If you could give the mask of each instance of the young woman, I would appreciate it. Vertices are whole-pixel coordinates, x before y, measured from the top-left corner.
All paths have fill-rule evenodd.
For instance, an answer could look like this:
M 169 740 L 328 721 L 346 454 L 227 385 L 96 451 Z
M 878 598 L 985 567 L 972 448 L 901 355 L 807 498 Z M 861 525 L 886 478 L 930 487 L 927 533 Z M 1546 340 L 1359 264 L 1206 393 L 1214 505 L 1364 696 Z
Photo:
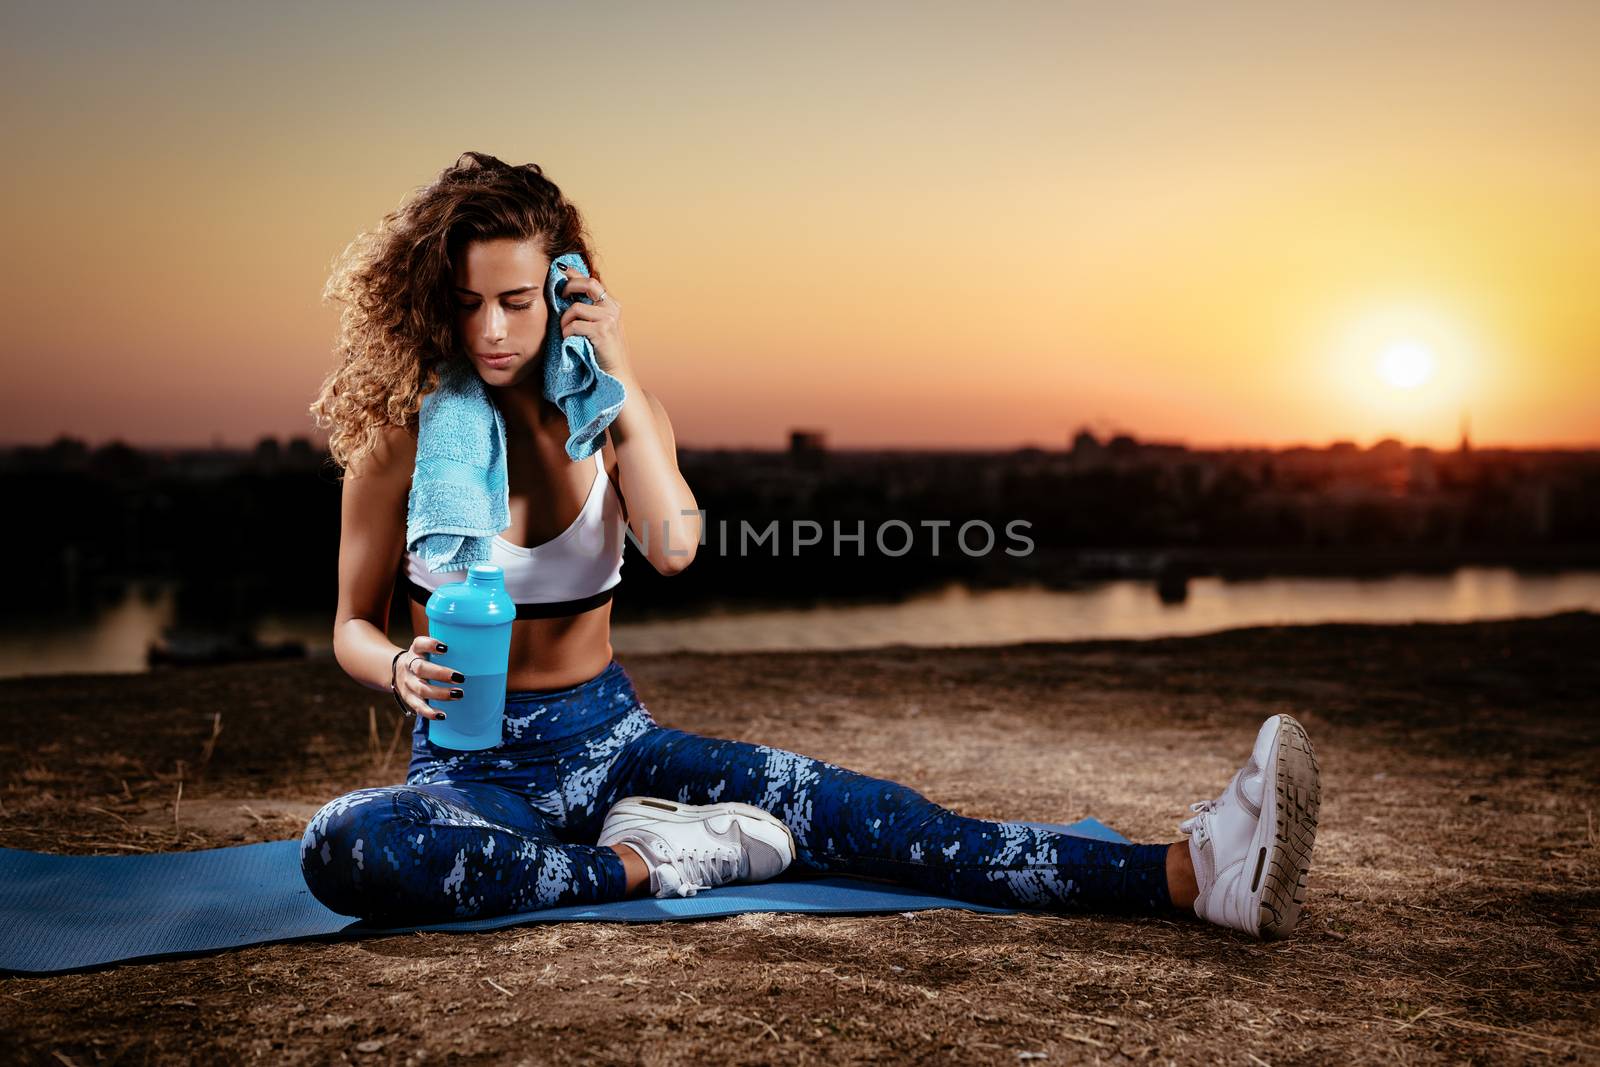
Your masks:
M 542 356 L 550 312 L 543 285 L 555 257 L 574 251 L 593 263 L 580 215 L 537 165 L 510 166 L 491 156 L 468 153 L 345 251 L 324 296 L 342 302 L 341 359 L 312 408 L 344 470 L 335 654 L 346 673 L 419 715 L 405 784 L 357 790 L 330 801 L 311 819 L 302 840 L 303 873 L 312 892 L 332 910 L 385 923 L 426 922 L 620 899 L 646 888 L 662 896 L 775 875 L 794 861 L 816 870 L 886 878 L 965 900 L 1023 908 L 1163 914 L 1179 909 L 1262 938 L 1287 936 L 1301 910 L 1319 803 L 1317 763 L 1302 727 L 1286 715 L 1263 723 L 1249 759 L 1217 799 L 1195 804 L 1178 843 L 1116 844 L 957 815 L 907 787 L 781 749 L 696 735 L 656 723 L 609 643 L 610 597 L 620 578 L 625 522 L 657 571 L 674 575 L 691 561 L 701 534 L 695 500 L 677 465 L 672 422 L 633 369 L 618 301 L 595 275 L 568 274 L 560 333 L 588 337 L 602 367 L 625 385 L 626 400 L 593 462 L 568 460 L 566 417 L 542 395 Z M 506 421 L 511 523 L 492 544 L 517 603 L 501 744 L 467 753 L 433 745 L 426 726 L 466 684 L 427 629 L 427 593 L 460 573 L 431 574 L 406 547 L 406 519 L 421 400 L 451 363 L 477 373 Z M 414 641 L 397 649 L 385 633 L 396 578 L 408 593 Z

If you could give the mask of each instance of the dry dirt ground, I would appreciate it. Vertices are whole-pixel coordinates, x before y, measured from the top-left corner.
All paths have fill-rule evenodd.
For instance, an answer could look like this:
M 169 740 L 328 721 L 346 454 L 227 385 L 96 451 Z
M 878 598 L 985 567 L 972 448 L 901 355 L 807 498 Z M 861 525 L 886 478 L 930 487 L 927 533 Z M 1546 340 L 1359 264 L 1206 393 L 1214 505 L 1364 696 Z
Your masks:
M 1295 939 L 1265 946 L 1179 916 L 1151 921 L 1060 915 L 986 916 L 952 910 L 853 919 L 755 915 L 695 923 L 538 925 L 476 934 L 413 934 L 350 942 L 300 942 L 53 977 L 0 977 L 0 1059 L 43 1064 L 236 1063 L 772 1063 L 1117 1061 L 1270 1063 L 1600 1061 L 1596 928 L 1600 615 L 1571 613 L 1541 619 L 1462 625 L 1265 627 L 1191 638 L 829 653 L 623 657 L 646 703 L 664 724 L 783 746 L 914 785 L 936 801 L 975 816 L 1063 821 L 1092 814 L 1140 840 L 1170 840 L 1188 802 L 1215 795 L 1244 756 L 1260 719 L 1287 711 L 1307 725 L 1324 771 L 1324 800 L 1306 913 Z M 402 779 L 405 751 L 385 756 L 397 720 L 386 699 L 347 680 L 331 662 L 239 666 L 151 675 L 34 678 L 12 682 L 0 748 L 0 846 L 77 853 L 188 849 L 293 837 L 321 802 L 347 789 Z

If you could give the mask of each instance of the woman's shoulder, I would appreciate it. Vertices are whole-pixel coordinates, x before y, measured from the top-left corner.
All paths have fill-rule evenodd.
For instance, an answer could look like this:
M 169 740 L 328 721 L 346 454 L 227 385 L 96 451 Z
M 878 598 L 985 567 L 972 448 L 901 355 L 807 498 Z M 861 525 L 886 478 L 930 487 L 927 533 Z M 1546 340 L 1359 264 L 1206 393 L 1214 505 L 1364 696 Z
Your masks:
M 349 473 L 361 477 L 375 477 L 387 480 L 402 480 L 409 482 L 415 462 L 417 443 L 416 432 L 405 425 L 386 424 L 378 429 L 371 449 Z
M 418 429 L 408 425 L 386 424 L 379 430 L 380 440 L 392 448 L 402 450 L 408 450 L 414 454 L 418 439 Z

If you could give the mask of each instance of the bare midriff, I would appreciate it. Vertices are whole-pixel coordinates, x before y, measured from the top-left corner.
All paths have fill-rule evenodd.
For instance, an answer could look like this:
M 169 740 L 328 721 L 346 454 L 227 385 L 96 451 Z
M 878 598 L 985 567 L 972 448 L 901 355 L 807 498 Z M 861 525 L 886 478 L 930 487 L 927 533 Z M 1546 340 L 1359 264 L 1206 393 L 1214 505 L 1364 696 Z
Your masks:
M 611 601 L 581 614 L 551 619 L 521 619 L 513 623 L 507 687 L 508 691 L 566 689 L 593 678 L 607 667 L 614 654 L 609 640 Z M 413 634 L 427 634 L 429 621 L 423 605 L 411 599 L 409 605 Z M 448 665 L 448 653 L 430 658 Z

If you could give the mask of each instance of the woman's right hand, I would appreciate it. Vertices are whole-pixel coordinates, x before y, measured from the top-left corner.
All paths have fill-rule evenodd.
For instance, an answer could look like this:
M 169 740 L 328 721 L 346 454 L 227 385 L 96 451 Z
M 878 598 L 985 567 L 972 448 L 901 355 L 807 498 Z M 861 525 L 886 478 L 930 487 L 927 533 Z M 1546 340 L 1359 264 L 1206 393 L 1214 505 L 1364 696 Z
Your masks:
M 445 651 L 442 643 L 431 637 L 419 635 L 399 658 L 395 679 L 395 689 L 406 706 L 425 718 L 446 719 L 446 713 L 432 708 L 427 700 L 458 700 L 463 698 L 465 692 L 460 688 L 445 689 L 429 684 L 429 680 L 460 683 L 464 682 L 464 676 L 443 664 L 432 662 L 424 658 L 425 654 Z

